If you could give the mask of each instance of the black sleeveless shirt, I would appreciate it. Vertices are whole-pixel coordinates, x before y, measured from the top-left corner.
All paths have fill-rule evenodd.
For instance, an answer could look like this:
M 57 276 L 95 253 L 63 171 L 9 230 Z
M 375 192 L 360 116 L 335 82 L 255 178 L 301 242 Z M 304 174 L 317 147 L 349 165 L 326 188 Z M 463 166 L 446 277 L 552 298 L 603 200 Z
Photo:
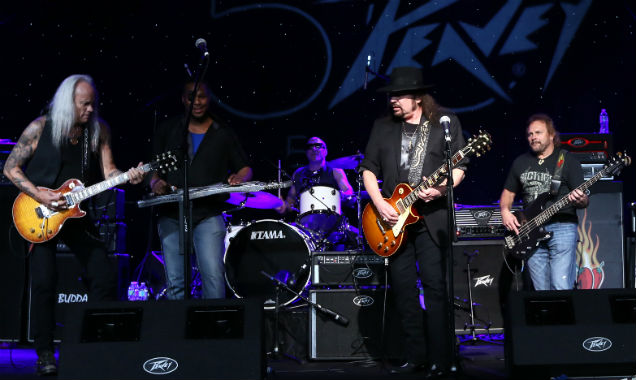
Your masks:
M 306 166 L 300 168 L 293 174 L 293 182 L 298 195 L 299 194 L 311 187 L 316 186 L 328 186 L 340 190 L 337 182 L 333 173 L 333 169 L 328 164 L 323 168 L 321 168 L 316 171 L 311 170 Z

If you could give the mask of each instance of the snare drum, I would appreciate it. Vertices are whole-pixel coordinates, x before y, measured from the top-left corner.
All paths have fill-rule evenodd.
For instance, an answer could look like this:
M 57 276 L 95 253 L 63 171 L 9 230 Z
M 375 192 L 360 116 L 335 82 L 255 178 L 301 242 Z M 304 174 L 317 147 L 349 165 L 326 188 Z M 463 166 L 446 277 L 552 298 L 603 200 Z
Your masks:
M 300 229 L 281 221 L 275 220 L 261 220 L 252 223 L 240 229 L 230 241 L 224 257 L 226 282 L 236 297 L 261 297 L 265 299 L 265 309 L 274 309 L 276 297 L 276 283 L 261 273 L 262 271 L 288 285 L 291 289 L 299 293 L 308 285 L 310 277 L 310 255 L 314 248 L 314 244 L 307 234 Z M 279 295 L 279 306 L 286 306 L 299 297 L 281 288 Z M 305 263 L 307 269 L 302 269 Z
M 314 186 L 305 191 L 300 194 L 300 214 L 298 217 L 297 222 L 306 228 L 319 233 L 324 236 L 335 230 L 338 226 L 341 220 L 341 204 L 340 191 L 334 188 L 326 186 Z

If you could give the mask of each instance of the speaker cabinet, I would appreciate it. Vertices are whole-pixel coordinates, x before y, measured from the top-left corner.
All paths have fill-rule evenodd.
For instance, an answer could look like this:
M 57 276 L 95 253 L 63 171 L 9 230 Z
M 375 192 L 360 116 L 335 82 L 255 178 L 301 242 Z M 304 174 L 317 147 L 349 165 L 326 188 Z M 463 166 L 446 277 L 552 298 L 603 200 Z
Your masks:
M 312 301 L 341 315 L 349 320 L 348 326 L 343 326 L 335 322 L 332 318 L 321 313 L 312 308 L 309 314 L 309 358 L 319 360 L 345 360 L 367 358 L 402 358 L 403 354 L 402 335 L 397 317 L 394 313 L 395 308 L 391 303 L 391 297 L 387 300 L 385 330 L 385 340 L 381 339 L 382 325 L 382 314 L 384 298 L 384 289 L 370 289 L 344 289 L 330 290 L 322 289 L 310 290 L 309 296 Z
M 72 253 L 56 253 L 56 259 L 58 278 L 56 289 L 55 312 L 56 329 L 54 333 L 54 340 L 58 342 L 62 340 L 65 316 L 68 311 L 69 305 L 90 302 L 87 288 L 82 277 L 83 273 L 81 265 Z M 127 289 L 129 281 L 129 256 L 126 254 L 111 254 L 108 256 L 114 271 L 117 275 L 117 298 L 123 300 L 127 298 Z M 29 286 L 28 301 L 29 307 L 27 336 L 29 341 L 33 341 L 31 326 L 31 316 L 30 312 L 31 296 L 31 290 Z
M 471 333 L 470 325 L 475 326 L 475 333 L 502 333 L 503 329 L 502 301 L 513 284 L 521 289 L 519 275 L 514 275 L 505 264 L 503 258 L 503 240 L 480 240 L 476 241 L 460 241 L 453 244 L 454 266 L 455 325 L 456 334 Z M 471 319 L 471 296 L 473 306 Z M 468 276 L 468 268 L 470 268 L 470 280 Z
M 601 289 L 592 290 L 543 291 L 539 292 L 514 292 L 510 294 L 506 321 L 505 348 L 506 363 L 512 378 L 538 379 L 561 375 L 572 376 L 592 376 L 633 375 L 636 369 L 636 291 L 632 289 Z
M 624 287 L 624 254 L 622 182 L 599 181 L 591 187 L 590 203 L 587 208 L 577 210 L 579 220 L 577 252 L 578 273 L 577 278 L 577 288 L 582 289 L 619 288 Z
M 385 273 L 384 260 L 385 259 L 375 254 L 362 253 L 358 251 L 334 251 L 330 252 L 312 252 L 312 285 L 316 286 L 329 285 L 379 285 L 384 284 Z
M 263 379 L 265 372 L 265 365 L 263 345 L 263 300 L 233 299 L 144 302 L 123 302 L 75 304 L 69 310 L 60 351 L 59 378 L 88 379 L 147 379 L 160 377 L 174 379 Z

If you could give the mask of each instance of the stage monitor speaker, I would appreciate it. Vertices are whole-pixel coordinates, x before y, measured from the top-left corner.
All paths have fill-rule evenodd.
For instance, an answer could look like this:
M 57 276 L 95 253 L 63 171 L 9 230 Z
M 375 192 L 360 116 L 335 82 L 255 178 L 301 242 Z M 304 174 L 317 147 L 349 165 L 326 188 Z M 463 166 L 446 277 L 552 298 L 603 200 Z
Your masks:
M 57 342 L 61 341 L 63 333 L 65 315 L 67 312 L 68 306 L 77 303 L 85 303 L 89 301 L 89 294 L 83 278 L 83 273 L 82 268 L 79 262 L 72 253 L 56 253 L 56 262 L 58 274 L 55 296 L 55 314 L 56 328 L 54 334 L 54 340 Z M 129 255 L 125 254 L 109 254 L 108 257 L 113 269 L 117 275 L 117 298 L 123 300 L 127 298 L 127 289 L 129 281 Z M 29 286 L 28 299 L 29 311 L 28 315 L 27 336 L 28 340 L 32 342 L 33 338 L 31 327 L 31 290 Z
M 606 376 L 633 375 L 636 371 L 636 291 L 632 289 L 600 289 L 591 290 L 542 291 L 538 292 L 512 292 L 509 297 L 506 321 L 505 346 L 506 363 L 512 379 L 538 379 L 561 375 L 570 376 Z
M 0 187 L 0 229 L 2 236 L 3 248 L 0 252 L 0 296 L 0 304 L 2 308 L 0 315 L 0 341 L 17 341 L 21 339 L 21 331 L 25 314 L 23 306 L 23 300 L 25 296 L 27 272 L 26 245 L 13 226 L 12 217 L 12 205 L 19 192 L 15 186 L 3 184 Z
M 591 187 L 590 203 L 587 208 L 577 210 L 579 221 L 578 231 L 577 260 L 578 267 L 577 284 L 578 289 L 624 288 L 624 253 L 622 182 L 600 181 Z
M 472 333 L 470 325 L 474 326 L 475 333 L 503 333 L 504 323 L 502 308 L 502 302 L 510 289 L 522 289 L 522 274 L 513 272 L 515 269 L 512 262 L 504 263 L 503 252 L 503 240 L 477 240 L 473 241 L 460 241 L 453 244 L 454 266 L 455 328 L 456 334 L 467 334 Z M 470 289 L 468 277 L 468 265 L 470 265 Z M 471 295 L 473 307 L 473 320 L 471 316 Z
M 386 306 L 385 339 L 381 340 L 384 289 L 342 289 L 332 290 L 322 289 L 310 290 L 309 299 L 343 316 L 349 320 L 348 326 L 342 326 L 329 317 L 312 308 L 309 313 L 309 329 L 310 333 L 309 352 L 309 358 L 317 360 L 343 360 L 380 358 L 384 357 L 401 359 L 403 355 L 402 333 L 399 322 L 394 312 L 396 308 L 391 304 L 390 290 Z
M 247 299 L 211 299 L 205 300 L 144 302 L 124 302 L 75 304 L 69 310 L 64 336 L 60 349 L 59 378 L 77 379 L 155 379 L 159 377 L 174 379 L 262 379 L 265 374 L 265 365 L 263 343 L 263 300 Z

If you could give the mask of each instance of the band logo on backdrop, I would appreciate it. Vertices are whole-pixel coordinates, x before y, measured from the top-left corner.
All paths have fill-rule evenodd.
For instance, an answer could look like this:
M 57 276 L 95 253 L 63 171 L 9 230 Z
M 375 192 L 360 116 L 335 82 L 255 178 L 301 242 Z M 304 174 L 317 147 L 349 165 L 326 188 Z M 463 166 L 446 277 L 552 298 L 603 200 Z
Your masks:
M 577 228 L 578 232 L 578 241 L 576 250 L 578 271 L 577 276 L 577 287 L 580 289 L 600 289 L 603 283 L 605 275 L 603 268 L 605 262 L 599 260 L 597 256 L 601 241 L 598 235 L 592 232 L 593 226 L 592 221 L 587 220 L 588 214 L 586 209 L 581 222 Z
M 547 13 L 557 7 L 563 13 L 563 19 L 557 39 L 543 45 L 555 45 L 550 58 L 546 60 L 550 65 L 543 80 L 543 91 L 547 88 L 559 64 L 580 26 L 591 4 L 591 0 L 548 2 L 539 3 L 516 0 L 507 1 L 482 25 L 475 25 L 456 19 L 456 13 L 447 13 L 454 19 L 440 20 L 439 14 L 453 6 L 462 7 L 462 0 L 451 0 L 428 2 L 408 12 L 399 13 L 409 5 L 399 0 L 388 0 L 381 13 L 375 12 L 376 2 L 362 2 L 352 12 L 366 13 L 366 23 L 371 32 L 351 64 L 349 69 L 328 106 L 331 109 L 353 94 L 366 87 L 367 81 L 374 79 L 366 74 L 371 68 L 388 73 L 396 66 L 421 66 L 427 69 L 452 61 L 465 73 L 469 74 L 491 91 L 479 91 L 469 104 L 447 104 L 457 113 L 477 110 L 492 104 L 498 98 L 508 102 L 513 102 L 507 91 L 515 87 L 517 81 L 526 74 L 527 67 L 521 60 L 511 64 L 509 68 L 516 79 L 509 80 L 509 74 L 495 71 L 501 64 L 498 58 L 541 49 L 540 42 L 533 41 L 532 34 L 549 25 Z M 325 49 L 326 63 L 323 73 L 307 72 L 310 79 L 318 81 L 314 90 L 306 99 L 298 99 L 297 104 L 287 108 L 263 113 L 240 109 L 212 95 L 216 102 L 228 111 L 238 116 L 253 119 L 266 119 L 288 115 L 308 106 L 323 91 L 331 73 L 334 54 L 330 37 L 325 30 L 333 30 L 338 25 L 331 25 L 326 29 L 310 12 L 291 5 L 274 2 L 247 2 L 240 6 L 225 8 L 216 0 L 211 1 L 211 18 L 216 19 L 244 12 L 256 12 L 271 8 L 283 12 L 289 12 L 311 24 L 321 38 L 316 48 Z M 337 6 L 345 0 L 320 0 L 311 3 L 311 7 Z M 397 50 L 386 51 L 390 40 L 398 34 L 402 35 Z M 425 62 L 417 58 L 428 47 L 430 51 Z M 428 37 L 441 28 L 441 36 L 435 41 Z M 334 18 L 330 18 L 329 23 L 339 22 Z M 487 14 L 488 10 L 473 10 Z

